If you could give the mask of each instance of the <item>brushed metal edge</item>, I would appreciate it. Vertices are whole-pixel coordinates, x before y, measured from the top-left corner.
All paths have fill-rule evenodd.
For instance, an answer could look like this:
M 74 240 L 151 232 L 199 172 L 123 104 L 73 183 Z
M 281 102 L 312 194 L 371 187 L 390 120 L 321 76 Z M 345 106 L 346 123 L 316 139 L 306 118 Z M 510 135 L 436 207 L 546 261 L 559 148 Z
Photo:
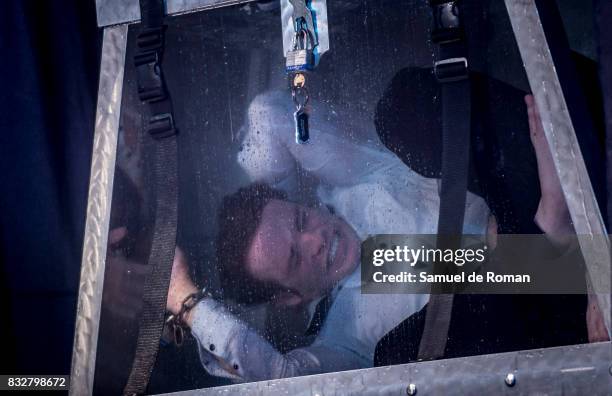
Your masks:
M 610 282 L 610 245 L 609 238 L 591 237 L 595 235 L 608 235 L 602 215 L 594 194 L 569 112 L 536 6 L 534 0 L 505 0 L 513 29 L 532 91 L 539 110 L 547 140 L 551 148 L 556 169 L 576 232 L 579 236 L 580 245 L 587 267 L 588 279 L 597 297 L 609 335 L 611 327 Z
M 127 25 L 122 25 L 104 29 L 97 107 L 89 188 L 80 280 L 71 369 L 70 395 L 78 396 L 92 394 L 93 384 L 105 266 L 105 262 L 111 203 L 123 82 L 124 66 L 128 29 Z
M 175 396 L 212 396 L 245 395 L 271 396 L 275 395 L 316 396 L 330 395 L 339 396 L 399 396 L 408 394 L 425 395 L 457 395 L 461 394 L 480 395 L 550 395 L 573 394 L 607 395 L 612 387 L 612 378 L 610 364 L 612 360 L 612 342 L 599 343 L 510 352 L 412 363 L 282 379 L 248 383 L 185 391 L 167 394 Z M 416 393 L 407 393 L 411 384 Z
M 128 23 L 138 22 L 141 18 L 139 4 L 139 0 L 96 0 L 97 20 L 99 27 Z M 167 15 L 177 15 L 204 10 L 229 6 L 256 1 L 257 0 L 166 0 Z

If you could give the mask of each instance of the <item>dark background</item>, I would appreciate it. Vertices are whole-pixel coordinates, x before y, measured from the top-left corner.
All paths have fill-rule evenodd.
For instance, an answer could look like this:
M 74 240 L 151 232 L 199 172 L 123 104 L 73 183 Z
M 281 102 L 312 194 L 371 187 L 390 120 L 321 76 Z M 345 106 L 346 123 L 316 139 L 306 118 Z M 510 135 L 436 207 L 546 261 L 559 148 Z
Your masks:
M 0 262 L 0 302 L 1 306 L 0 333 L 0 372 L 8 374 L 69 374 L 78 288 L 93 135 L 101 39 L 101 30 L 97 28 L 94 0 L 31 1 L 3 0 L 0 15 Z
M 63 0 L 59 1 L 5 0 L 0 15 L 0 298 L 1 307 L 0 332 L 0 369 L 2 373 L 21 374 L 69 374 L 89 176 L 102 31 L 96 27 L 95 1 Z M 604 61 L 600 73 L 609 82 L 603 89 L 608 109 L 612 93 L 609 62 L 612 52 L 610 43 L 612 36 L 609 18 L 601 17 L 597 35 L 609 40 L 601 43 L 600 52 Z M 612 4 L 604 0 L 595 0 L 599 16 L 612 14 Z M 612 126 L 612 117 L 607 114 L 607 126 Z

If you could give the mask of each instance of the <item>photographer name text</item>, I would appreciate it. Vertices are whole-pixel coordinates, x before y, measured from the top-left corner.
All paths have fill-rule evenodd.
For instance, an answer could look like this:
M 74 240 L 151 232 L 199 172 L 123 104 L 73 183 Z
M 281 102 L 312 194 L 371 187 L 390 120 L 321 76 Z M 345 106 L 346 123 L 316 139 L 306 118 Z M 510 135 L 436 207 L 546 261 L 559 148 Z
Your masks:
M 375 272 L 372 277 L 374 283 L 467 283 L 531 283 L 531 276 L 526 274 L 498 274 L 489 271 L 484 274 L 473 272 L 468 274 L 464 273 L 454 274 L 432 274 L 424 271 L 417 274 L 409 272 L 403 272 L 396 274 L 385 274 L 382 272 Z

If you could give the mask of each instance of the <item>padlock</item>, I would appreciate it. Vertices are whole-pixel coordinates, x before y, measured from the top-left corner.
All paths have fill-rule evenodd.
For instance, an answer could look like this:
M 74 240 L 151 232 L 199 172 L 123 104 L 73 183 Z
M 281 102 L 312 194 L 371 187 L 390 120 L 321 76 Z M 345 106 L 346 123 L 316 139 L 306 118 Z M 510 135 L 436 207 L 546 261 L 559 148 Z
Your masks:
M 286 72 L 305 71 L 312 70 L 314 66 L 314 55 L 312 50 L 302 49 L 292 50 L 287 53 L 286 64 Z
M 313 70 L 315 63 L 315 58 L 313 49 L 311 46 L 310 33 L 306 31 L 303 30 L 296 32 L 293 45 L 293 49 L 287 53 L 286 62 L 286 72 L 304 71 Z

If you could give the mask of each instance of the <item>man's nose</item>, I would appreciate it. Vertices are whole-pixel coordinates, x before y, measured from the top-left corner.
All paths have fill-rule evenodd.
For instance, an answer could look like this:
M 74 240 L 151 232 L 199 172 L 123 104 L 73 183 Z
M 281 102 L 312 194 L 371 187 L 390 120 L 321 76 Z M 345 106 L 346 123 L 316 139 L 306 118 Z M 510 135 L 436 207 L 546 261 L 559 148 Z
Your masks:
M 322 227 L 317 229 L 306 232 L 301 233 L 299 237 L 300 249 L 304 258 L 308 257 L 308 259 L 311 259 L 318 255 L 324 248 L 326 241 L 325 232 Z

